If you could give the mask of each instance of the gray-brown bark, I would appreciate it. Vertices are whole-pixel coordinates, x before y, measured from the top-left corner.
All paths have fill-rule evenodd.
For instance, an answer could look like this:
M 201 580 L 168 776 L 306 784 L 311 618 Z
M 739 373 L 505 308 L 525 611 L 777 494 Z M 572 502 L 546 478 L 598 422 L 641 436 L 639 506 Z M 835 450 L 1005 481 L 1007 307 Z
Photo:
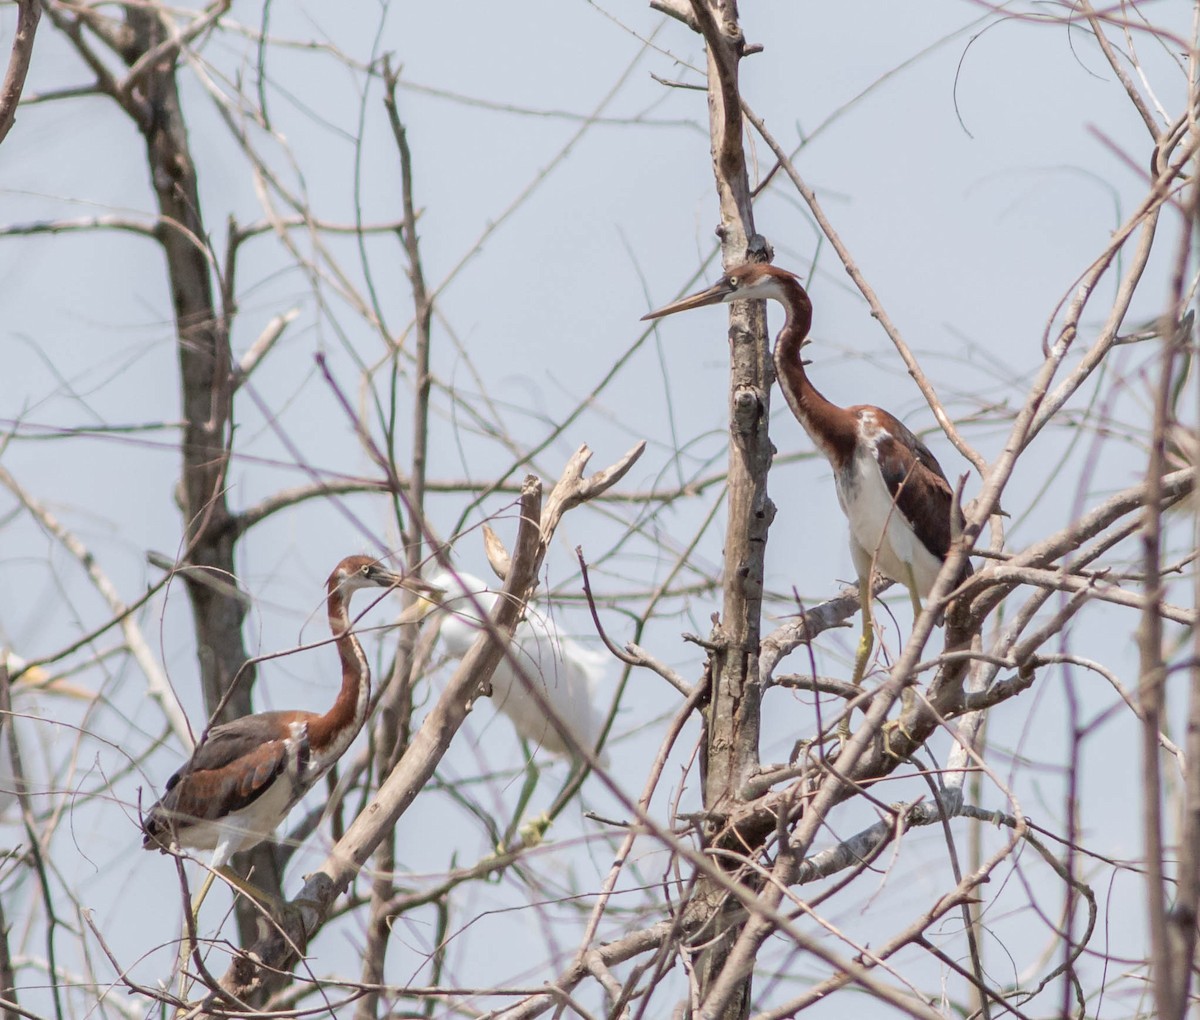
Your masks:
M 98 86 L 124 109 L 142 134 L 146 147 L 148 177 L 161 216 L 156 234 L 163 253 L 175 322 L 183 426 L 181 477 L 175 493 L 185 524 L 181 560 L 189 569 L 181 573 L 190 603 L 204 703 L 213 724 L 250 713 L 255 670 L 247 657 L 242 631 L 246 603 L 237 590 L 234 549 L 238 536 L 227 500 L 227 470 L 230 452 L 233 380 L 226 310 L 219 307 L 213 283 L 212 256 L 200 204 L 196 164 L 190 150 L 176 77 L 176 64 L 182 39 L 172 38 L 160 12 L 149 6 L 129 8 L 122 26 L 92 14 L 74 19 L 52 7 L 49 13 L 97 74 Z M 273 894 L 279 893 L 279 872 L 272 847 L 263 844 L 249 853 L 245 869 L 254 871 L 256 882 Z M 113 79 L 91 47 L 88 28 L 130 67 L 124 82 Z M 254 911 L 242 903 L 238 916 L 244 937 L 255 931 Z M 206 17 L 215 19 L 228 4 L 217 3 Z
M 192 613 L 202 691 L 211 722 L 218 723 L 250 713 L 256 670 L 248 660 L 242 632 L 246 604 L 236 591 L 235 532 L 227 499 L 227 474 L 231 441 L 233 374 L 227 318 L 215 299 L 207 228 L 201 211 L 196 163 L 191 153 L 175 73 L 175 55 L 168 55 L 145 69 L 133 90 L 145 103 L 139 126 L 146 144 L 149 175 L 162 220 L 172 225 L 160 234 L 174 311 L 184 425 L 181 478 L 177 491 L 184 522 L 184 563 L 196 569 L 183 574 Z M 128 44 L 122 55 L 131 68 L 166 40 L 168 32 L 157 10 L 134 7 L 127 12 Z M 272 895 L 280 895 L 282 878 L 273 847 L 268 842 L 241 855 L 243 873 L 253 873 L 255 883 Z M 258 929 L 254 905 L 239 900 L 238 919 L 243 941 Z M 220 586 L 203 583 L 213 577 L 229 582 Z
M 173 57 L 146 69 L 134 91 L 144 105 L 138 126 L 146 142 L 149 177 L 163 222 L 172 224 L 160 233 L 175 317 L 184 426 L 181 482 L 178 491 L 185 527 L 185 562 L 201 572 L 234 584 L 234 541 L 226 484 L 230 440 L 232 367 L 226 318 L 215 299 L 207 229 L 201 213 L 196 165 L 191 153 L 175 75 Z M 188 571 L 184 576 L 193 613 L 202 688 L 209 711 L 214 713 L 237 679 L 237 686 L 213 722 L 220 722 L 249 713 L 255 668 L 248 664 L 241 628 L 245 613 L 244 602 L 231 587 L 209 585 Z M 134 7 L 128 12 L 129 42 L 122 55 L 131 66 L 166 39 L 166 30 L 157 11 Z
M 706 836 L 723 849 L 753 858 L 759 848 L 724 822 L 737 807 L 742 786 L 757 767 L 762 690 L 759 673 L 762 584 L 767 535 L 775 511 L 766 491 L 772 451 L 768 430 L 772 370 L 765 311 L 761 303 L 741 303 L 730 309 L 728 512 L 724 546 L 722 614 L 710 638 L 714 646 L 710 667 L 713 680 L 704 753 L 704 806 L 707 816 Z M 714 174 L 719 206 L 722 260 L 725 267 L 770 257 L 765 241 L 755 233 L 749 178 L 742 144 L 743 124 L 737 73 L 744 45 L 735 2 L 692 0 L 692 15 L 706 43 L 710 133 Z M 712 925 L 700 931 L 707 944 L 696 967 L 701 1003 L 723 968 L 745 913 L 721 890 L 702 880 L 695 895 L 712 915 Z M 715 1016 L 737 1020 L 749 1014 L 751 978 L 747 976 L 740 993 Z
M 7 70 L 0 88 L 0 143 L 6 138 L 16 119 L 17 106 L 22 93 L 32 57 L 37 27 L 41 14 L 40 0 L 16 0 L 18 11 L 18 20 Z

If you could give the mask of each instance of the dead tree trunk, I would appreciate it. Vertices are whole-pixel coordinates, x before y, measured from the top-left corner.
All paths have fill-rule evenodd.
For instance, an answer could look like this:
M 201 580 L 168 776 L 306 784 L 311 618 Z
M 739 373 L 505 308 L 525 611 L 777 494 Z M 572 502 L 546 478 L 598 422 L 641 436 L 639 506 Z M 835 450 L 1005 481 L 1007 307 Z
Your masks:
M 177 50 L 162 50 L 169 35 L 160 15 L 152 8 L 130 7 L 119 52 L 132 71 L 120 87 L 127 108 L 145 139 L 149 174 L 160 214 L 159 240 L 165 257 L 175 319 L 183 416 L 182 473 L 176 496 L 184 518 L 184 580 L 191 607 L 205 707 L 215 723 L 249 714 L 255 671 L 247 656 L 242 631 L 246 605 L 236 585 L 234 554 L 236 537 L 226 496 L 231 440 L 232 367 L 227 313 L 218 306 L 212 279 L 213 256 L 200 206 L 196 165 L 191 153 L 176 80 Z M 256 883 L 278 896 L 281 878 L 272 845 L 264 843 L 247 854 L 246 871 L 253 870 Z M 244 943 L 257 931 L 256 910 L 240 899 L 238 917 Z
M 764 561 L 767 533 L 775 512 L 766 490 L 772 452 L 768 431 L 770 390 L 773 372 L 763 303 L 731 305 L 729 335 L 731 358 L 729 401 L 728 521 L 724 546 L 722 615 L 713 630 L 711 659 L 712 695 L 708 710 L 703 795 L 706 814 L 705 842 L 733 855 L 754 858 L 759 848 L 748 844 L 725 823 L 741 801 L 744 784 L 758 765 L 761 688 L 758 664 Z M 706 41 L 711 148 L 719 207 L 723 265 L 730 267 L 750 260 L 767 261 L 770 255 L 766 241 L 754 231 L 751 192 L 742 142 L 743 123 L 738 85 L 738 66 L 745 47 L 734 2 L 691 0 L 691 25 L 703 34 Z M 703 927 L 700 937 L 706 946 L 698 961 L 699 1000 L 703 1002 L 716 977 L 722 973 L 745 913 L 723 890 L 702 882 L 697 897 L 713 923 Z M 747 975 L 740 991 L 719 1014 L 723 1020 L 742 1020 L 749 1012 L 752 977 Z
M 248 666 L 241 630 L 246 609 L 234 583 L 234 539 L 226 493 L 230 435 L 231 362 L 227 323 L 216 305 L 210 267 L 211 255 L 200 207 L 196 167 L 191 155 L 175 77 L 174 57 L 151 65 L 132 86 L 144 101 L 139 127 L 145 139 L 150 176 L 162 221 L 160 240 L 166 260 L 176 324 L 184 425 L 182 479 L 177 493 L 185 523 L 187 571 L 185 581 L 193 612 L 202 687 L 209 712 L 215 711 L 236 677 L 239 682 L 217 722 L 248 714 L 254 667 Z M 129 11 L 130 42 L 122 55 L 131 66 L 167 37 L 160 17 L 152 9 L 134 8 Z

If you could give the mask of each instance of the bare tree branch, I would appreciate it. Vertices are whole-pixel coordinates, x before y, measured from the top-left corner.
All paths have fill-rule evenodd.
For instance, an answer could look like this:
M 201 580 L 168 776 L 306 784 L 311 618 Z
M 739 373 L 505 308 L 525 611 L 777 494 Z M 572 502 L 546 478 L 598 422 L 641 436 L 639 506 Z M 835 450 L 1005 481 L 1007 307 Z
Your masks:
M 8 65 L 3 82 L 0 86 L 0 144 L 6 138 L 15 121 L 17 107 L 20 101 L 32 55 L 36 31 L 41 15 L 41 4 L 36 0 L 16 0 L 18 12 L 17 23 Z
M 169 726 L 184 750 L 189 751 L 196 745 L 191 727 L 167 678 L 143 635 L 130 607 L 125 604 L 115 587 L 79 538 L 66 529 L 44 505 L 27 492 L 7 470 L 0 466 L 0 481 L 21 503 L 40 525 L 76 558 L 118 622 L 130 653 L 146 679 L 147 693 L 157 704 Z

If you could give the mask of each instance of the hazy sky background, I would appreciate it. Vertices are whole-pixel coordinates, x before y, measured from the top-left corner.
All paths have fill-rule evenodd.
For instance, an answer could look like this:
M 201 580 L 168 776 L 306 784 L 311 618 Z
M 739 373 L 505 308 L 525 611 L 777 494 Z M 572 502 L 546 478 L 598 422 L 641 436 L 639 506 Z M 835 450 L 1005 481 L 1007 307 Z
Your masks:
M 717 223 L 703 92 L 665 87 L 651 76 L 696 84 L 705 58 L 697 36 L 639 4 L 272 4 L 270 31 L 302 45 L 270 52 L 264 93 L 278 140 L 252 135 L 265 157 L 325 220 L 375 222 L 399 217 L 398 165 L 376 82 L 366 94 L 324 46 L 364 64 L 389 52 L 403 73 L 400 101 L 412 148 L 426 280 L 439 287 L 430 477 L 483 481 L 511 468 L 512 456 L 448 397 L 480 409 L 480 380 L 516 443 L 536 445 L 629 354 L 580 418 L 535 461 L 548 481 L 584 441 L 602 467 L 643 437 L 650 446 L 621 489 L 667 488 L 723 469 L 727 444 L 725 311 L 691 312 L 646 331 L 638 316 L 720 272 L 712 257 Z M 994 459 L 1008 429 L 998 409 L 1018 407 L 1059 303 L 1144 192 L 1149 136 L 1095 46 L 1081 31 L 992 16 L 982 3 L 743 3 L 745 38 L 766 48 L 743 63 L 743 96 L 789 149 L 808 139 L 795 161 L 969 440 Z M 145 555 L 179 550 L 176 353 L 164 267 L 152 242 L 108 232 L 0 239 L 3 311 L 2 465 L 84 540 L 127 601 L 160 576 Z M 242 250 L 233 349 L 244 352 L 271 318 L 295 307 L 300 314 L 239 399 L 230 500 L 236 510 L 308 478 L 282 442 L 285 435 L 315 473 L 375 474 L 313 360 L 322 351 L 344 391 L 358 399 L 358 365 L 383 359 L 385 348 L 327 287 L 320 307 L 309 281 L 266 235 Z M 92 794 L 114 779 L 114 798 L 67 797 L 55 861 L 128 963 L 178 934 L 175 872 L 168 860 L 137 851 L 136 788 L 146 804 L 183 756 L 170 742 L 131 772 L 125 749 L 146 746 L 163 726 L 132 666 L 113 663 L 73 678 L 106 697 L 85 720 L 58 702 L 47 710 L 87 725 L 86 741 L 59 729 L 53 754 L 76 753 L 70 789 Z M 109 100 L 77 99 L 27 107 L 0 152 L 0 224 L 109 215 L 148 220 L 153 207 L 139 135 Z M 815 306 L 813 379 L 837 403 L 878 402 L 924 434 L 934 417 L 782 173 L 756 205 L 757 228 L 775 245 L 777 263 L 807 280 Z M 255 602 L 245 630 L 250 651 L 265 654 L 324 637 L 321 582 L 342 554 L 396 547 L 384 499 L 312 503 L 273 518 L 239 546 L 240 581 Z M 1005 500 L 1016 549 L 1140 477 L 1148 388 L 1140 374 L 1149 351 L 1118 351 L 1101 406 L 1117 425 L 1099 441 L 1081 398 L 1026 456 Z M 783 614 L 792 588 L 815 602 L 854 576 L 831 478 L 776 391 L 772 435 L 778 450 L 767 581 Z M 6 497 L 0 501 L 0 640 L 30 659 L 77 639 L 107 613 L 77 565 Z M 992 713 L 993 764 L 1034 819 L 1058 828 L 1064 819 L 1062 679 L 1047 673 L 1032 691 Z M 1139 855 L 1134 730 L 1122 714 L 1085 751 L 1081 836 L 1092 850 L 1120 858 Z M 183 98 L 212 242 L 223 251 L 226 218 L 263 219 L 253 178 L 206 90 L 186 74 Z M 570 951 L 573 935 L 529 912 L 489 916 L 453 943 L 448 975 L 541 982 L 551 974 L 521 971 L 547 941 Z M 711 507 L 711 498 L 678 503 L 596 570 L 600 593 L 644 591 L 662 578 Z M 418 886 L 455 845 L 464 864 L 488 852 L 475 823 L 442 795 L 425 794 L 400 823 L 402 864 Z M 903 918 L 949 880 L 939 833 L 908 839 L 877 904 L 832 919 L 858 933 Z M 617 778 L 635 795 L 678 696 L 656 677 L 633 676 L 610 745 Z M 203 724 L 186 596 L 178 584 L 152 600 L 139 618 L 196 728 Z M 595 558 L 610 548 L 643 508 L 623 503 L 569 514 L 548 562 L 547 583 L 578 594 L 573 546 Z M 329 648 L 266 662 L 256 692 L 256 707 L 326 706 L 337 670 Z M 454 781 L 515 761 L 511 726 L 480 706 L 440 772 Z M 240 74 L 253 96 L 255 45 L 234 26 L 258 28 L 261 6 L 235 2 L 226 30 L 205 45 L 199 70 L 223 90 Z M 717 599 L 675 600 L 642 643 L 693 679 L 702 661 L 680 632 L 706 633 Z M 989 921 L 1016 961 L 992 953 L 997 975 L 1031 965 L 1052 933 L 1025 908 L 1029 892 L 1017 887 Z M 1133 613 L 1094 607 L 1067 646 L 1134 675 Z M 411 304 L 398 244 L 369 239 L 370 271 L 392 335 L 404 332 Z M 761 756 L 778 762 L 813 725 L 809 699 L 771 692 Z M 28 91 L 43 92 L 87 82 L 86 70 L 43 21 Z M 1186 93 L 1172 55 L 1143 35 L 1136 41 L 1150 84 L 1173 117 Z M 1161 313 L 1176 225 L 1169 214 L 1134 308 L 1144 320 Z M 598 842 L 544 859 L 591 889 L 608 866 L 609 849 Z M 420 979 L 427 931 L 412 923 L 392 950 L 396 983 Z M 314 969 L 354 973 L 355 930 L 323 933 Z M 823 636 L 815 652 L 818 671 L 847 675 L 855 632 Z M 460 904 L 459 917 L 525 903 L 523 890 L 504 881 Z M 1140 886 L 1128 877 L 1102 892 L 1109 921 L 1140 907 Z M 431 497 L 430 520 L 449 534 L 467 502 L 459 495 Z M 702 572 L 721 563 L 720 513 L 691 559 Z M 1141 925 L 1110 924 L 1104 947 L 1141 955 Z M 910 627 L 906 596 L 896 595 L 885 639 L 893 654 Z M 543 171 L 537 190 L 459 267 L 472 245 Z M 926 436 L 952 479 L 967 467 L 942 435 Z M 329 844 L 324 831 L 296 856 L 288 889 Z M 534 809 L 551 799 L 567 767 L 549 758 Z M 1099 709 L 1113 700 L 1093 677 L 1075 677 L 1085 705 Z M 550 834 L 561 843 L 597 830 L 572 812 Z M 1186 4 L 1143 6 L 1187 36 Z M 475 535 L 457 549 L 460 567 L 487 573 Z M 164 974 L 170 957 L 159 951 L 134 970 L 144 980 Z M 493 784 L 498 816 L 517 799 L 519 782 Z M 564 603 L 563 628 L 587 637 L 591 623 Z M 1045 883 L 1054 917 L 1063 892 L 1033 863 L 1030 881 Z M 472 525 L 510 505 L 498 494 L 467 516 Z M 840 815 L 844 836 L 875 819 L 858 808 Z M 328 241 L 362 281 L 353 240 Z M 641 876 L 654 881 L 665 858 L 647 845 Z M 613 801 L 593 779 L 584 799 L 603 813 Z M 770 151 L 750 139 L 759 171 L 770 167 Z M 613 636 L 629 638 L 627 619 L 611 614 Z M 10 39 L 15 12 L 3 9 L 3 43 Z M 518 930 L 538 951 L 503 941 Z M 655 805 L 664 813 L 679 770 Z M 780 672 L 808 668 L 801 651 Z M 983 805 L 1005 806 L 993 787 Z

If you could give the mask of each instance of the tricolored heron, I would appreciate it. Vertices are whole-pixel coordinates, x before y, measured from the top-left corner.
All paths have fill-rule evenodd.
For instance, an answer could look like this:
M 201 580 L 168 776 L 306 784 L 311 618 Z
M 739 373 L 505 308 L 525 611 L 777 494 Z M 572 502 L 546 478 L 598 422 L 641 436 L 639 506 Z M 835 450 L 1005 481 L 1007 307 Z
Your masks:
M 938 462 L 922 441 L 894 416 L 875 405 L 837 406 L 824 397 L 810 382 L 801 353 L 812 323 L 812 304 L 797 275 L 770 265 L 749 262 L 731 270 L 711 287 L 643 316 L 645 320 L 718 303 L 773 299 L 783 306 L 786 318 L 774 345 L 774 362 L 779 383 L 792 412 L 833 468 L 838 500 L 849 521 L 851 552 L 858 579 L 862 617 L 862 632 L 855 660 L 853 684 L 860 685 L 872 647 L 871 568 L 908 587 L 915 617 L 921 615 L 921 597 L 928 595 L 951 547 L 954 494 Z M 957 584 L 971 573 L 970 563 L 965 563 Z
M 531 605 L 526 607 L 524 616 L 514 632 L 510 648 L 521 669 L 504 657 L 491 677 L 492 700 L 496 708 L 510 719 L 519 735 L 534 746 L 559 754 L 571 754 L 571 746 L 564 740 L 528 688 L 526 680 L 536 684 L 549 709 L 571 731 L 579 745 L 594 750 L 601 734 L 605 715 L 593 704 L 597 686 L 603 679 L 606 657 L 560 635 L 554 622 Z M 454 658 L 464 657 L 483 629 L 479 610 L 490 613 L 500 595 L 479 579 L 468 574 L 444 572 L 431 579 L 434 587 L 446 593 L 428 611 L 438 611 L 440 636 L 447 653 Z
M 229 879 L 236 888 L 261 901 L 263 893 L 249 888 L 226 868 L 231 855 L 266 840 L 294 806 L 350 746 L 364 724 L 370 695 L 370 670 L 363 648 L 350 628 L 349 603 L 353 592 L 370 587 L 404 587 L 424 594 L 436 591 L 422 581 L 387 570 L 370 557 L 358 555 L 344 558 L 327 579 L 328 620 L 342 664 L 342 686 L 332 708 L 323 714 L 301 710 L 273 711 L 244 716 L 211 729 L 188 761 L 167 782 L 165 795 L 148 810 L 143 820 L 143 848 L 165 850 L 173 843 L 183 847 L 213 850 L 211 869 Z M 212 880 L 211 872 L 192 909 L 197 910 Z

